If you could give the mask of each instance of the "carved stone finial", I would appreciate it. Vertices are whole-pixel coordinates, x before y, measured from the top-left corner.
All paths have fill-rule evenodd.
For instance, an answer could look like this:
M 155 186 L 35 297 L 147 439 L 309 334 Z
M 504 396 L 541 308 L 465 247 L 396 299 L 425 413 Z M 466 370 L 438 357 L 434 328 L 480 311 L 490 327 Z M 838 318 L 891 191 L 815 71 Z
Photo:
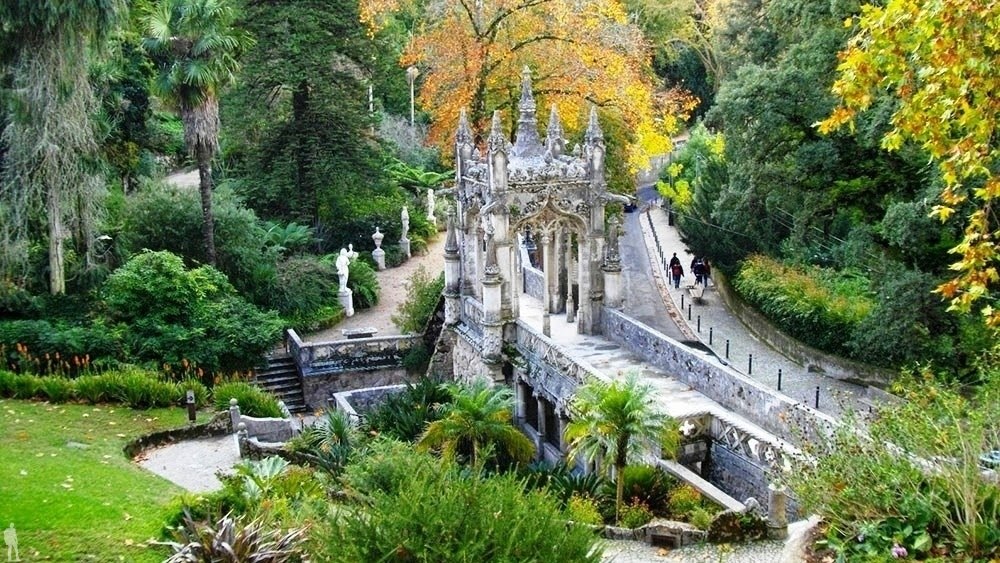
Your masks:
M 603 132 L 599 124 L 596 106 L 592 104 L 590 113 L 588 127 L 585 134 L 585 141 L 589 144 L 593 144 L 593 142 L 598 141 L 603 142 Z
M 461 108 L 460 117 L 458 128 L 456 134 L 456 145 L 460 146 L 464 144 L 473 144 L 473 136 L 468 120 L 465 108 Z
M 547 130 L 546 147 L 549 153 L 555 158 L 562 156 L 565 146 L 565 141 L 563 138 L 563 131 L 556 107 L 553 105 L 551 109 L 549 122 Z
M 522 71 L 521 97 L 519 103 L 519 109 L 522 113 L 526 111 L 535 112 L 536 108 L 535 102 L 532 91 L 532 86 L 531 71 L 529 67 L 525 66 Z
M 493 114 L 491 128 L 487 142 L 487 150 L 490 155 L 498 152 L 508 153 L 508 143 L 503 133 L 501 120 L 499 110 L 495 110 Z

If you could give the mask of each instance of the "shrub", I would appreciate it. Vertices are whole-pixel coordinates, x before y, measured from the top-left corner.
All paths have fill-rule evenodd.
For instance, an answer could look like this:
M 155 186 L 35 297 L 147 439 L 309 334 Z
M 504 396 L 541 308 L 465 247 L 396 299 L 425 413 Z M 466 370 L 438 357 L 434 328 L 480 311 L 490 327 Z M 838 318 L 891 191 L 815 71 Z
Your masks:
M 712 516 L 706 509 L 699 507 L 692 510 L 689 514 L 689 522 L 700 530 L 707 530 L 712 522 Z
M 228 410 L 231 399 L 236 398 L 242 414 L 255 417 L 282 417 L 282 412 L 277 401 L 273 395 L 254 385 L 243 381 L 231 381 L 216 385 L 212 391 L 216 408 L 220 410 Z
M 109 277 L 104 288 L 105 301 L 110 318 L 128 328 L 125 339 L 126 355 L 136 361 L 199 366 L 211 371 L 252 367 L 279 336 L 281 322 L 275 314 L 261 312 L 238 296 L 223 274 L 211 267 L 202 267 L 187 271 L 179 257 L 168 252 L 145 252 L 134 257 Z
M 557 501 L 542 491 L 525 491 L 517 477 L 508 473 L 487 479 L 478 474 L 470 474 L 451 463 L 437 472 L 423 471 L 404 479 L 394 491 L 372 493 L 370 505 L 364 510 L 344 511 L 328 525 L 320 542 L 326 551 L 315 558 L 334 562 L 381 561 L 433 561 L 441 563 L 480 561 L 528 562 L 533 561 L 586 563 L 600 561 L 601 550 L 593 533 L 586 528 L 566 525 L 566 515 L 559 509 Z
M 613 490 L 613 484 L 609 486 L 609 482 L 597 473 L 575 473 L 564 463 L 559 463 L 548 470 L 548 475 L 543 484 L 565 505 L 572 496 L 583 496 L 597 500 L 614 499 L 614 494 L 608 495 L 607 490 Z
M 386 395 L 380 404 L 364 415 L 364 422 L 366 429 L 404 441 L 414 441 L 423 431 L 428 424 L 439 418 L 435 405 L 447 403 L 452 399 L 447 389 L 430 378 L 423 377 L 414 384 L 409 384 L 405 390 L 399 393 Z
M 174 533 L 175 541 L 169 543 L 175 552 L 165 563 L 190 563 L 194 562 L 213 563 L 220 561 L 253 561 L 259 563 L 285 563 L 298 561 L 303 547 L 305 530 L 293 530 L 282 536 L 277 529 L 265 529 L 263 522 L 256 520 L 243 524 L 241 518 L 227 515 L 213 525 L 197 522 L 186 516 L 183 526 Z
M 432 356 L 425 345 L 419 344 L 412 347 L 403 357 L 401 361 L 402 366 L 406 369 L 408 373 L 412 374 L 425 372 Z
M 623 486 L 623 498 L 627 500 L 638 500 L 654 512 L 658 512 L 665 507 L 670 487 L 675 483 L 656 467 L 645 465 L 633 465 L 625 468 L 622 474 Z M 614 484 L 610 484 L 611 489 L 605 494 L 614 495 Z
M 113 401 L 117 395 L 116 386 L 116 378 L 110 373 L 104 374 L 82 376 L 74 380 L 77 397 L 91 404 Z
M 65 321 L 31 320 L 17 320 L 0 323 L 0 360 L 15 370 L 43 374 L 75 375 L 90 367 L 90 358 L 113 357 L 120 356 L 121 341 L 119 332 L 110 329 L 99 322 L 87 325 L 76 324 Z
M 337 296 L 339 285 L 335 267 L 330 262 L 310 256 L 296 256 L 277 263 L 277 276 L 257 302 L 264 306 L 276 310 L 285 320 L 287 324 L 298 331 L 310 332 L 333 325 L 342 318 L 343 311 L 339 304 Z
M 636 500 L 622 508 L 619 523 L 620 526 L 633 529 L 640 527 L 650 522 L 654 516 L 652 511 L 641 501 Z
M 690 512 L 701 506 L 702 497 L 700 493 L 690 485 L 685 483 L 674 489 L 670 494 L 668 503 L 671 515 L 683 519 L 687 519 Z
M 593 525 L 603 525 L 603 518 L 596 501 L 591 498 L 574 494 L 569 500 L 566 507 L 568 518 L 574 522 Z
M 377 304 L 379 299 L 380 287 L 377 275 L 375 269 L 364 261 L 358 260 L 352 260 L 349 266 L 348 288 L 353 292 L 353 302 L 355 307 L 359 309 L 367 309 Z
M 417 334 L 422 333 L 437 307 L 440 300 L 444 285 L 443 273 L 435 278 L 431 278 L 427 271 L 421 266 L 414 272 L 406 286 L 407 293 L 409 297 L 406 301 L 400 304 L 396 314 L 392 316 L 392 321 L 404 334 Z
M 41 378 L 33 375 L 22 375 L 15 376 L 12 382 L 12 388 L 11 397 L 18 399 L 31 399 L 40 396 L 41 386 Z
M 870 282 L 860 274 L 852 272 L 838 272 L 816 267 L 796 267 L 783 264 L 766 256 L 756 255 L 746 259 L 734 280 L 734 285 L 742 297 L 768 317 L 783 331 L 807 344 L 832 353 L 846 354 L 850 353 L 845 336 L 853 333 L 858 325 L 870 314 L 874 304 L 869 288 Z
M 186 403 L 186 394 L 189 389 L 194 392 L 196 408 L 202 408 L 206 406 L 210 403 L 210 392 L 208 388 L 198 380 L 191 378 L 187 378 L 178 382 L 177 384 Z
M 59 403 L 69 401 L 73 399 L 75 394 L 75 388 L 73 380 L 58 376 L 48 376 L 39 378 L 38 383 L 40 394 L 49 401 L 55 403 Z
M 0 369 L 0 397 L 13 397 L 15 386 L 18 376 L 12 372 Z
M 133 368 L 105 375 L 114 387 L 113 398 L 125 404 L 131 408 L 140 409 L 170 406 L 180 404 L 183 393 L 179 386 L 175 383 L 161 380 L 153 373 Z
M 354 455 L 360 444 L 361 440 L 346 413 L 338 411 L 328 411 L 324 417 L 305 429 L 289 447 L 302 454 L 309 460 L 333 475 L 338 475 L 342 472 Z
M 372 442 L 365 456 L 347 467 L 343 479 L 346 487 L 364 496 L 370 496 L 378 494 L 396 495 L 408 480 L 420 478 L 427 473 L 437 474 L 441 468 L 437 459 L 428 453 L 416 452 L 412 446 L 391 438 L 379 438 Z

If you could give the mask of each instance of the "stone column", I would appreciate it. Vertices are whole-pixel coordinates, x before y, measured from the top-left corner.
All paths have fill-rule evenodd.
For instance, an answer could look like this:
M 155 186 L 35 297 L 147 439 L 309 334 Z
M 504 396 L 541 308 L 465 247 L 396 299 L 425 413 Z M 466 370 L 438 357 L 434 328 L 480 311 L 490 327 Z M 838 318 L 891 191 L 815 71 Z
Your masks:
M 457 238 L 454 209 L 452 209 L 447 218 L 447 231 L 444 251 L 445 261 L 445 284 L 443 292 L 445 300 L 445 324 L 452 327 L 459 322 L 461 313 L 460 289 L 461 259 Z
M 503 326 L 501 313 L 502 299 L 502 285 L 503 279 L 497 261 L 496 245 L 491 235 L 488 235 L 483 279 L 482 283 L 483 307 L 483 334 L 482 353 L 484 362 L 493 381 L 503 381 L 502 366 L 502 330 Z
M 573 252 L 575 248 L 573 240 L 574 236 L 573 232 L 567 233 L 566 256 L 566 319 L 567 323 L 573 323 L 576 319 L 575 301 L 573 297 L 573 286 L 576 281 L 579 274 L 577 270 L 578 266 L 573 256 Z
M 547 401 L 541 397 L 536 398 L 537 403 L 539 443 L 538 447 L 540 456 L 544 460 L 543 450 L 543 446 L 546 442 L 547 427 L 546 414 L 546 405 Z
M 551 278 L 554 268 L 552 256 L 551 241 L 552 237 L 548 231 L 543 231 L 540 238 L 543 254 L 543 273 L 544 281 L 543 285 L 542 320 L 542 332 L 547 337 L 551 337 L 550 318 L 551 290 Z
M 562 229 L 556 225 L 551 235 L 550 244 L 546 249 L 550 252 L 550 262 L 545 264 L 546 272 L 546 279 L 550 296 L 547 311 L 550 313 L 556 314 L 560 312 L 561 293 L 560 290 L 560 268 Z M 551 262 L 551 268 L 548 266 Z
M 576 320 L 578 333 L 583 334 L 593 334 L 592 329 L 592 304 L 590 301 L 592 274 L 591 243 L 590 245 L 589 235 L 583 235 L 583 239 L 578 243 L 579 253 L 579 262 L 578 266 L 579 276 L 579 297 L 578 312 Z
M 768 538 L 774 540 L 782 540 L 788 538 L 787 503 L 787 495 L 784 488 L 773 483 L 768 485 L 768 507 L 767 530 Z

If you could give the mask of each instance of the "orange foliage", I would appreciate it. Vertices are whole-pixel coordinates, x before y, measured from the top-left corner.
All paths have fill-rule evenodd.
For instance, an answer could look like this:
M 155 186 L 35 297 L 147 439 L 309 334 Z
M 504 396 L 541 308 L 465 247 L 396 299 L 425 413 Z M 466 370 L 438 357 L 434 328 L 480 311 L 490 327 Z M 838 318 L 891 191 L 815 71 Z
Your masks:
M 468 108 L 470 123 L 476 133 L 484 133 L 493 110 L 499 108 L 513 131 L 522 69 L 525 65 L 532 69 L 535 93 L 543 121 L 551 104 L 556 106 L 569 134 L 585 126 L 589 102 L 618 113 L 635 137 L 628 148 L 629 164 L 633 170 L 646 165 L 649 156 L 670 150 L 669 134 L 678 127 L 677 109 L 686 105 L 665 103 L 677 97 L 657 96 L 651 77 L 649 51 L 640 30 L 629 22 L 623 6 L 618 0 L 438 0 L 426 6 L 426 16 L 401 59 L 400 66 L 418 65 L 423 78 L 418 102 L 432 117 L 430 140 L 448 153 L 461 108 Z M 368 0 L 363 12 L 366 23 L 377 26 L 380 11 L 398 8 L 397 0 Z

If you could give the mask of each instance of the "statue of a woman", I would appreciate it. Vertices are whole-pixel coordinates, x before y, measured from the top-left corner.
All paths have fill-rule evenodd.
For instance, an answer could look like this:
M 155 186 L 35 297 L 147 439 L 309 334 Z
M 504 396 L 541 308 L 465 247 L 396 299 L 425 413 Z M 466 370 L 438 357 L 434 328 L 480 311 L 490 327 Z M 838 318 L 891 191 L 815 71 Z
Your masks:
M 401 238 L 400 240 L 407 240 L 408 235 L 409 223 L 409 217 L 408 210 L 406 206 L 402 207 L 401 218 L 402 225 Z
M 342 248 L 338 257 L 337 258 L 335 263 L 339 280 L 339 290 L 342 292 L 346 292 L 349 273 L 349 266 L 350 260 L 347 249 Z

